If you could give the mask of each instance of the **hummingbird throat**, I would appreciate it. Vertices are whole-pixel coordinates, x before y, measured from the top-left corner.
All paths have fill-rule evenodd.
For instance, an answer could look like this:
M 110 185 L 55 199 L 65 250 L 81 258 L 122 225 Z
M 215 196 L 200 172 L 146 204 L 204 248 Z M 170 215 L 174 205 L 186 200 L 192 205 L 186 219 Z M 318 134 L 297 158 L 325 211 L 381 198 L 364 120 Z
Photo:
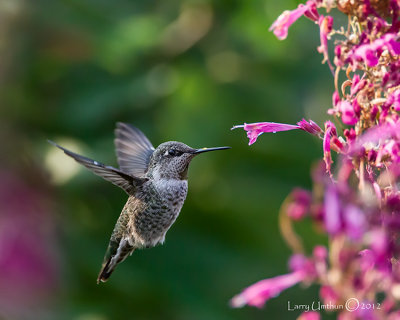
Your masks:
M 183 180 L 187 180 L 188 178 L 187 173 L 188 175 L 188 170 L 189 164 L 188 164 L 185 169 L 181 174 L 181 179 Z

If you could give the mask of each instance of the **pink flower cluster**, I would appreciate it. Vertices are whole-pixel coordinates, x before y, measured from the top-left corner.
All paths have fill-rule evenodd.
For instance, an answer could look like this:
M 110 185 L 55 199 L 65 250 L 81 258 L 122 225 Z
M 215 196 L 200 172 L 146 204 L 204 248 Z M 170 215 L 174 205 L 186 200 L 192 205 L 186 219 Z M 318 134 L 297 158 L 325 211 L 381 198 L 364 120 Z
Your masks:
M 271 29 L 280 40 L 287 38 L 288 28 L 303 15 L 309 18 L 319 27 L 321 44 L 318 48 L 334 77 L 335 90 L 332 96 L 332 106 L 327 112 L 337 123 L 327 120 L 322 128 L 312 121 L 302 120 L 295 125 L 269 122 L 252 123 L 232 127 L 247 130 L 249 145 L 253 144 L 262 133 L 295 130 L 303 130 L 321 139 L 323 161 L 313 174 L 314 186 L 312 192 L 296 188 L 282 206 L 280 227 L 284 238 L 293 251 L 289 264 L 290 273 L 261 281 L 249 287 L 230 301 L 234 307 L 249 305 L 261 307 L 271 298 L 278 296 L 280 292 L 298 283 L 319 283 L 321 301 L 342 305 L 353 297 L 361 304 L 381 307 L 335 310 L 338 319 L 400 319 L 398 308 L 400 304 L 400 31 L 400 0 L 310 0 L 291 11 L 286 11 L 272 24 Z M 308 219 L 328 238 L 329 250 L 317 244 L 308 258 L 294 228 L 297 220 Z M 327 14 L 335 7 L 347 15 L 349 23 L 346 27 L 335 26 L 332 16 L 320 14 L 321 8 L 326 8 Z M 308 312 L 300 315 L 298 319 L 320 319 L 320 313 Z M 328 40 L 334 41 L 334 53 L 329 55 Z M 337 161 L 333 166 L 332 152 L 338 153 Z M 340 85 L 339 76 L 343 72 L 345 79 Z

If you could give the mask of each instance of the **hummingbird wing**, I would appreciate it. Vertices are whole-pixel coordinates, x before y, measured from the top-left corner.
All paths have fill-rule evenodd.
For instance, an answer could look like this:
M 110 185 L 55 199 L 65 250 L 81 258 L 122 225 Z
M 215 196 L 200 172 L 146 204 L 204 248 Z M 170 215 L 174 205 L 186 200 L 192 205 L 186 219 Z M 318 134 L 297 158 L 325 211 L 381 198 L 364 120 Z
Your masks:
M 143 176 L 147 170 L 151 155 L 155 149 L 148 139 L 140 130 L 129 124 L 118 122 L 115 131 L 115 140 L 116 154 L 121 171 L 125 172 L 138 177 Z
M 60 149 L 64 151 L 64 153 L 71 157 L 79 163 L 83 165 L 97 175 L 125 190 L 129 194 L 133 194 L 137 186 L 141 184 L 146 181 L 146 179 L 134 177 L 115 168 L 110 166 L 107 166 L 101 163 L 86 157 L 80 155 L 66 149 L 60 146 L 52 141 L 49 140 L 47 141 Z

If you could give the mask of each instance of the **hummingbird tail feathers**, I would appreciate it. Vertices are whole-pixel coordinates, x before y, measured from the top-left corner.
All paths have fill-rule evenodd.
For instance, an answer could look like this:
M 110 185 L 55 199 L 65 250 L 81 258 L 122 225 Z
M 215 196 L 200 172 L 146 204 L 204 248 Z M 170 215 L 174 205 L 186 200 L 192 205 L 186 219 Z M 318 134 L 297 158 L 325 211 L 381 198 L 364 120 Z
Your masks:
M 133 253 L 134 249 L 128 242 L 127 240 L 121 240 L 116 250 L 115 251 L 112 249 L 116 247 L 111 244 L 111 242 L 104 259 L 103 264 L 97 279 L 97 285 L 101 282 L 106 282 L 109 278 L 115 269 L 118 264 L 124 261 L 127 257 Z
M 97 279 L 97 284 L 99 284 L 101 282 L 106 282 L 111 275 L 114 269 L 114 268 L 110 271 L 107 272 L 109 264 L 110 264 L 111 260 L 110 258 L 108 261 L 100 271 L 100 272 Z

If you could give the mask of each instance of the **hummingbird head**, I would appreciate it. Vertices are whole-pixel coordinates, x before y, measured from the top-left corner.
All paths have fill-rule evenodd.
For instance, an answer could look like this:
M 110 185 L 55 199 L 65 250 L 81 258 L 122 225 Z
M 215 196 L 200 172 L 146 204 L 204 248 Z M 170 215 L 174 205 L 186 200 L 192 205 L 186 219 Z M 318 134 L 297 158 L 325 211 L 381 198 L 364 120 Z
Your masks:
M 150 159 L 148 170 L 153 176 L 156 179 L 177 179 L 182 180 L 187 179 L 187 175 L 188 167 L 192 159 L 197 155 L 204 152 L 219 150 L 229 149 L 230 147 L 207 148 L 195 149 L 190 147 L 183 143 L 175 141 L 170 141 L 161 144 L 155 149 Z

